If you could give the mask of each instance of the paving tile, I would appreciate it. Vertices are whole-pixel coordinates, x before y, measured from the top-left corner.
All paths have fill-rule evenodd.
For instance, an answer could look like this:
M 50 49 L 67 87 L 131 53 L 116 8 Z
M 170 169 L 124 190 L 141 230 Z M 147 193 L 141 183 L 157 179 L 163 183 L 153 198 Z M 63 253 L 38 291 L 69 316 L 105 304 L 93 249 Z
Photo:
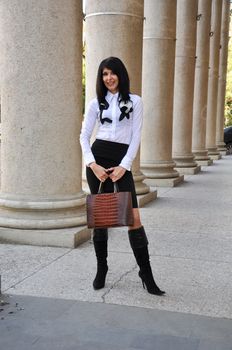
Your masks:
M 38 271 L 68 253 L 71 249 L 63 248 L 41 247 L 20 245 L 0 244 L 0 273 L 2 281 L 2 290 L 5 290 L 11 286 L 16 284 L 29 276 L 34 274 Z

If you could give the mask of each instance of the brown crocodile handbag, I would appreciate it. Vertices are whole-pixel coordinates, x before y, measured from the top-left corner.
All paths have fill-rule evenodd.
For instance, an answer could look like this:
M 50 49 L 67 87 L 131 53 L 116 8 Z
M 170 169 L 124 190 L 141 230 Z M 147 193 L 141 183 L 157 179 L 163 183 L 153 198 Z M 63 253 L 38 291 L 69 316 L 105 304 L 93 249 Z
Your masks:
M 119 192 L 118 187 L 116 183 L 114 183 L 114 192 L 110 193 L 102 193 L 103 183 L 101 181 L 98 192 L 99 193 L 87 195 L 87 222 L 88 228 L 106 228 L 113 227 L 132 226 L 134 221 L 133 216 L 131 192 Z

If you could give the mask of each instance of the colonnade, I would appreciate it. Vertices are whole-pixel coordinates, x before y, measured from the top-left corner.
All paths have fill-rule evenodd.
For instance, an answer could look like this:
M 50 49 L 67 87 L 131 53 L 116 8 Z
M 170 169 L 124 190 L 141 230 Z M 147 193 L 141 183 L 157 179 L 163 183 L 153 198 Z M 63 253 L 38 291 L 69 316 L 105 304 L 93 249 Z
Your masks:
M 0 6 L 0 20 L 1 116 L 2 126 L 1 159 L 0 222 L 0 239 L 28 243 L 73 246 L 89 238 L 90 234 L 86 228 L 85 205 L 85 194 L 82 188 L 82 158 L 79 142 L 79 136 L 82 119 L 82 89 L 81 85 L 82 49 L 82 0 L 67 0 L 64 7 L 63 0 L 44 0 L 38 1 L 24 0 L 2 0 Z M 183 174 L 197 174 L 200 169 L 199 165 L 210 165 L 213 159 L 218 159 L 224 149 L 223 130 L 230 0 L 155 0 L 101 1 L 87 0 L 85 12 L 86 64 L 86 105 L 95 95 L 95 85 L 97 68 L 101 60 L 109 56 L 117 56 L 122 59 L 129 71 L 132 93 L 142 94 L 144 105 L 144 122 L 141 146 L 133 166 L 137 194 L 141 199 L 141 205 L 155 197 L 154 186 L 174 186 L 183 181 Z

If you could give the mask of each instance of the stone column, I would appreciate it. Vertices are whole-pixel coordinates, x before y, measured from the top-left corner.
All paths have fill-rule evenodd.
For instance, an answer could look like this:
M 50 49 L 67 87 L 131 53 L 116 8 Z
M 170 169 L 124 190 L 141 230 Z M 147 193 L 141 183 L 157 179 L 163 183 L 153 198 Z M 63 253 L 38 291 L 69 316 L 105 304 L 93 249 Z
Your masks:
M 85 195 L 81 188 L 81 152 L 79 144 L 79 138 L 82 109 L 81 69 L 82 65 L 82 0 L 67 0 L 64 7 L 63 0 L 1 0 L 0 12 L 1 68 L 2 138 L 1 161 L 2 165 L 1 178 L 0 207 L 0 226 L 17 230 L 1 230 L 0 234 L 1 238 L 25 243 L 68 246 L 72 247 L 84 239 L 90 238 L 88 231 L 76 227 L 86 223 L 85 208 Z
M 120 58 L 126 66 L 130 77 L 131 87 L 131 92 L 141 95 L 142 65 L 142 47 L 143 31 L 144 9 L 143 1 L 136 1 L 132 0 L 124 1 L 118 1 L 110 0 L 106 2 L 104 1 L 86 0 L 86 14 L 85 18 L 86 24 L 85 28 L 86 40 L 86 103 L 96 96 L 95 87 L 98 66 L 102 60 L 110 56 L 115 56 Z M 133 174 L 137 191 L 140 206 L 156 197 L 156 192 L 151 193 L 149 188 L 143 181 L 145 177 L 140 170 L 139 153 L 133 165 Z
M 1 188 L 1 95 L 0 97 L 0 190 Z
M 143 63 L 143 89 L 142 94 L 144 102 L 144 122 L 141 149 L 141 164 L 142 170 L 147 177 L 146 183 L 156 186 L 173 186 L 182 181 L 184 176 L 180 177 L 178 172 L 174 169 L 175 164 L 172 158 L 172 125 L 173 103 L 174 76 L 175 56 L 176 26 L 176 0 L 147 0 L 145 3 L 145 21 L 144 40 Z
M 221 38 L 220 43 L 221 41 L 221 46 L 219 62 L 219 71 L 218 90 L 217 111 L 216 134 L 216 141 L 217 147 L 221 154 L 226 154 L 226 149 L 224 141 L 224 127 L 225 103 L 226 81 L 227 70 L 228 52 L 229 31 L 230 13 L 230 0 L 223 0 L 222 15 Z
M 217 149 L 216 144 L 216 125 L 217 105 L 218 83 L 219 62 L 220 42 L 221 23 L 222 5 L 222 0 L 212 0 L 212 6 L 211 29 L 210 45 L 209 68 L 208 91 L 207 111 L 206 132 L 206 148 L 208 149 L 208 153 L 211 159 L 219 159 L 221 158 L 220 154 Z
M 207 108 L 208 82 L 209 60 L 209 41 L 212 0 L 198 0 L 197 32 L 196 55 L 195 77 L 194 90 L 193 117 L 192 144 L 192 149 L 196 162 L 200 165 L 209 166 L 213 161 L 209 158 L 206 146 L 206 122 Z
M 176 169 L 182 174 L 195 174 L 199 172 L 200 168 L 195 161 L 192 151 L 192 122 L 193 100 L 195 64 L 196 38 L 197 8 L 197 0 L 177 0 L 177 38 L 176 47 L 175 70 L 174 97 L 173 120 L 173 158 L 176 163 Z

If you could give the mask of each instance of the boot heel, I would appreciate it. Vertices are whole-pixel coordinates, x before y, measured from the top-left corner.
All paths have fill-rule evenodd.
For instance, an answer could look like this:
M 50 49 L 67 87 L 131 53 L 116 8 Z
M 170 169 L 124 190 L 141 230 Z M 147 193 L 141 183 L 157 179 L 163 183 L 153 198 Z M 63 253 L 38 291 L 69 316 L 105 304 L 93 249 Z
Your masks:
M 143 288 L 147 289 L 148 293 L 158 295 L 162 295 L 166 293 L 158 288 L 154 280 L 150 264 L 149 257 L 148 247 L 148 242 L 144 228 L 141 226 L 140 228 L 129 230 L 128 232 L 130 244 L 132 249 L 138 265 L 140 269 L 139 274 L 140 279 L 141 277 Z
M 143 289 L 146 289 L 144 281 L 142 279 L 142 283 Z
M 145 289 L 146 291 L 146 286 L 142 278 L 140 270 L 138 274 L 141 279 L 142 285 L 144 290 Z
M 161 296 L 165 294 L 165 291 L 160 290 L 160 289 L 156 284 L 153 277 L 152 273 L 150 272 L 142 274 L 140 270 L 138 275 L 141 279 L 142 283 L 144 289 L 147 289 L 148 293 L 151 294 Z

